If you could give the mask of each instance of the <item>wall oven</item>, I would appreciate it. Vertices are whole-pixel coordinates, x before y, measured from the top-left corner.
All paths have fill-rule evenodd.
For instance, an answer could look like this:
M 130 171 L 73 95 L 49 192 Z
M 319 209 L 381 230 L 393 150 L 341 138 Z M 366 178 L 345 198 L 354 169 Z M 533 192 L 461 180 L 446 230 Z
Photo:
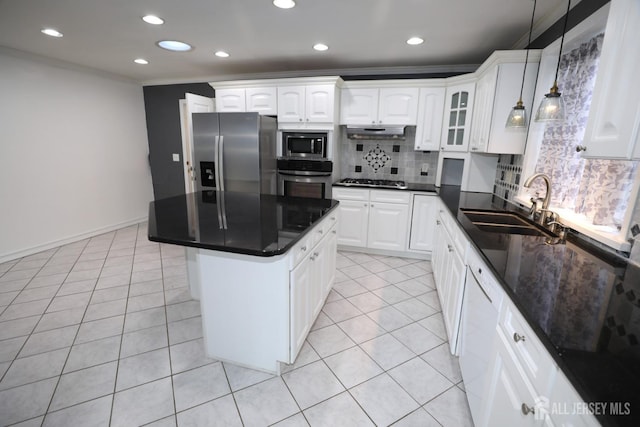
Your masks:
M 282 156 L 289 158 L 316 159 L 327 159 L 328 134 L 325 132 L 282 132 Z
M 301 197 L 327 199 L 331 198 L 331 194 L 333 163 L 327 160 L 305 160 L 286 158 L 282 158 L 278 160 L 278 194 L 291 197 Z

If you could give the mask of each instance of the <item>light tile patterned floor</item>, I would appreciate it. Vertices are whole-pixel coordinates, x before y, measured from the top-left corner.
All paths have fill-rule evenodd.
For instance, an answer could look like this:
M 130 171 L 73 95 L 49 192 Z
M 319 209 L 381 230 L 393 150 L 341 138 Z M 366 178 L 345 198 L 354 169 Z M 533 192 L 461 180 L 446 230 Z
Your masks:
M 286 366 L 281 378 L 210 359 L 203 354 L 202 329 L 199 302 L 189 299 L 183 247 L 148 242 L 144 223 L 0 265 L 0 425 L 42 426 L 131 425 L 179 426 L 342 426 L 391 425 L 405 426 L 472 425 L 456 358 L 450 356 L 429 262 L 348 252 L 338 253 L 336 283 L 294 366 Z

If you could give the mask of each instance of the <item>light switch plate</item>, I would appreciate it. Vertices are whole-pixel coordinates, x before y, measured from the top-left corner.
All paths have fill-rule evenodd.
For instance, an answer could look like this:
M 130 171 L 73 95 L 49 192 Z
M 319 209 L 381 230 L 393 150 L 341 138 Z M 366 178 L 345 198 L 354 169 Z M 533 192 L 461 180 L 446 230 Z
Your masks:
M 172 156 L 174 162 L 180 162 L 180 155 L 177 153 L 173 153 Z

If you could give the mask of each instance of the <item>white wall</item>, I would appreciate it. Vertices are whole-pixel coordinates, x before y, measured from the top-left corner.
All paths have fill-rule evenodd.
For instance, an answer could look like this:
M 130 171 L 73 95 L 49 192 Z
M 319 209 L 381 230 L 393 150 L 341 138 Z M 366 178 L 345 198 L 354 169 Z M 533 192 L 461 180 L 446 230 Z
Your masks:
M 142 87 L 138 84 L 82 69 L 69 67 L 0 48 L 0 262 L 96 234 L 145 219 L 152 194 L 151 177 L 147 159 L 148 151 Z

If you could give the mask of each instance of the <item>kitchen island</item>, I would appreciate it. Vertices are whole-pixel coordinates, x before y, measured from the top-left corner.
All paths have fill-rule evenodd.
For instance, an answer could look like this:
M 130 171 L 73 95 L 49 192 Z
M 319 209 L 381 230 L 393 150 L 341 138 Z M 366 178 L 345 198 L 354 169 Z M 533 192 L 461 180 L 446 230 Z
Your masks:
M 280 363 L 293 363 L 333 284 L 335 273 L 336 249 L 337 200 L 296 198 L 254 193 L 201 191 L 150 202 L 148 236 L 153 241 L 186 246 L 189 284 L 192 297 L 200 300 L 206 353 L 209 357 L 276 374 L 280 374 Z

